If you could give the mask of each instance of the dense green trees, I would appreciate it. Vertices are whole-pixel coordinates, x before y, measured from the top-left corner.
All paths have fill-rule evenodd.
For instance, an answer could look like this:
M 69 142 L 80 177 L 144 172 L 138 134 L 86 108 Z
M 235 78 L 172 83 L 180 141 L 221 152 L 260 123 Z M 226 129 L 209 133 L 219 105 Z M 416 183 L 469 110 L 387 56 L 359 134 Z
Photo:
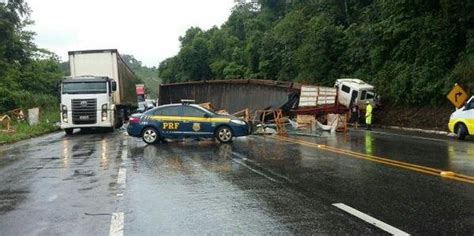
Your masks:
M 184 81 L 243 78 L 254 78 L 278 80 L 287 80 L 331 86 L 338 77 L 357 77 L 376 85 L 383 98 L 402 104 L 434 104 L 445 101 L 444 95 L 456 81 L 474 89 L 474 2 L 469 0 L 455 0 L 451 1 L 399 0 L 378 1 L 374 0 L 261 0 L 258 10 L 251 4 L 235 7 L 225 25 L 205 31 L 198 28 L 190 28 L 181 39 L 181 50 L 177 55 L 162 62 L 159 67 L 160 76 L 166 83 Z
M 9 0 L 8 5 L 0 4 L 0 113 L 19 107 L 28 108 L 35 106 L 49 107 L 58 105 L 57 92 L 57 84 L 63 75 L 59 65 L 59 60 L 55 55 L 44 50 L 37 48 L 32 41 L 34 33 L 25 30 L 25 26 L 31 23 L 29 19 L 29 14 L 30 10 L 24 0 Z

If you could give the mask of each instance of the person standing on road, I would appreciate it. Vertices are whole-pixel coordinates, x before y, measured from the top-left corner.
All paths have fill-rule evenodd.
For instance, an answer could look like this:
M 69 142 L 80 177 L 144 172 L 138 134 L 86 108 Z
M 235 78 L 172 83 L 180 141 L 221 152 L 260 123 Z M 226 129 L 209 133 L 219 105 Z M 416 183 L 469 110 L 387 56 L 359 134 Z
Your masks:
M 367 130 L 371 130 L 372 120 L 372 114 L 373 108 L 370 102 L 368 101 L 365 103 L 367 104 L 366 109 L 366 114 L 365 116 L 366 120 Z
M 353 104 L 353 106 L 351 108 L 351 123 L 353 123 L 356 128 L 358 128 L 358 124 L 360 117 L 360 110 L 358 105 L 357 104 Z

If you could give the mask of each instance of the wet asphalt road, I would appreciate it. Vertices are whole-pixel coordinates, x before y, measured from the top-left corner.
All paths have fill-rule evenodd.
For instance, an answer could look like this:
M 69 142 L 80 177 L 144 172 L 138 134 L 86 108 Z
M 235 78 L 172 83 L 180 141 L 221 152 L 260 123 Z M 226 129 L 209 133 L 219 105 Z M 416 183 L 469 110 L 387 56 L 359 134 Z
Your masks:
M 49 235 L 58 234 L 81 235 L 109 235 L 111 228 L 123 229 L 124 235 L 189 234 L 360 234 L 388 234 L 383 230 L 337 208 L 333 204 L 342 203 L 410 234 L 474 234 L 474 184 L 449 179 L 362 159 L 336 151 L 321 150 L 313 146 L 293 143 L 269 137 L 254 136 L 236 139 L 232 144 L 221 145 L 214 142 L 189 140 L 148 146 L 139 139 L 128 137 L 122 132 L 111 133 L 79 134 L 69 137 L 56 133 L 0 148 L 0 235 Z M 320 137 L 292 137 L 303 141 L 361 153 L 474 176 L 474 141 L 459 142 L 452 139 L 415 137 L 378 130 L 371 132 L 352 130 L 349 134 L 327 135 Z M 123 215 L 123 224 L 117 215 Z

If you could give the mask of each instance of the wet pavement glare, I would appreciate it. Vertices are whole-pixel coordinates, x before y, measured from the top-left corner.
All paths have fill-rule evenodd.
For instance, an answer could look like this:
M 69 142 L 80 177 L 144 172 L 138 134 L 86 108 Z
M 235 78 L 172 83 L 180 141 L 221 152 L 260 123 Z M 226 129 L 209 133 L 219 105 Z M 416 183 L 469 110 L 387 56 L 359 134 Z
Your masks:
M 114 133 L 92 133 L 69 136 L 57 133 L 7 146 L 0 147 L 0 235 L 49 235 L 53 234 L 88 235 L 109 235 L 112 214 L 118 212 L 124 213 L 123 231 L 124 235 L 195 234 L 389 234 L 383 230 L 333 206 L 334 203 L 343 203 L 410 234 L 474 234 L 474 184 L 452 180 L 356 158 L 341 153 L 323 150 L 307 145 L 292 143 L 270 137 L 252 136 L 236 139 L 232 144 L 219 144 L 210 140 L 171 141 L 166 144 L 146 145 L 139 139 L 128 137 L 125 133 L 118 131 Z M 461 142 L 444 138 L 421 137 L 376 131 L 351 130 L 350 134 L 324 135 L 320 137 L 291 137 L 299 140 L 351 151 L 474 176 L 474 141 Z

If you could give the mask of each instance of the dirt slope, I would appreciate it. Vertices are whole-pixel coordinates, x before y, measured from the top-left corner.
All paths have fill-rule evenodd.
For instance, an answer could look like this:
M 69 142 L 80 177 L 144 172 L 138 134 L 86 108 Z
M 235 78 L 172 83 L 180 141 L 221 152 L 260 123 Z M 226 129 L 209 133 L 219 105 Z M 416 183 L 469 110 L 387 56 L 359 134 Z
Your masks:
M 447 126 L 451 113 L 456 109 L 450 104 L 446 104 L 437 107 L 433 106 L 419 107 L 403 107 L 388 105 L 383 106 L 381 109 L 374 111 L 374 125 L 398 126 L 412 128 L 417 128 L 435 130 L 446 131 L 448 130 Z

